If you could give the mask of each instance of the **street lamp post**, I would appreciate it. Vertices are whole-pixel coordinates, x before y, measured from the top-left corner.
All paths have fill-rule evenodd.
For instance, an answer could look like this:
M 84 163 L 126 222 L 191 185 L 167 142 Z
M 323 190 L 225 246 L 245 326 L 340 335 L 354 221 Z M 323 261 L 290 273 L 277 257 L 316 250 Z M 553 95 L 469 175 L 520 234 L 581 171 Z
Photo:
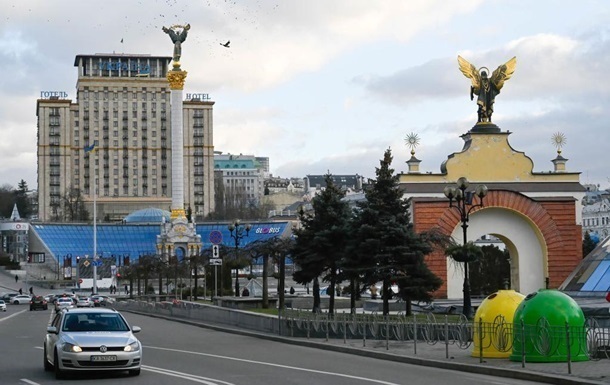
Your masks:
M 457 187 L 449 186 L 445 187 L 444 194 L 449 200 L 449 207 L 457 209 L 460 215 L 461 226 L 463 230 L 463 244 L 467 245 L 467 231 L 469 219 L 469 215 L 476 207 L 483 207 L 483 198 L 487 195 L 488 189 L 486 185 L 478 185 L 474 191 L 466 191 L 469 185 L 467 178 L 461 176 L 457 182 Z M 470 291 L 470 286 L 468 270 L 468 262 L 467 259 L 464 263 L 463 303 L 463 314 L 470 319 L 472 310 Z M 479 198 L 479 204 L 473 204 L 473 199 L 475 195 Z
M 228 229 L 232 238 L 234 239 L 235 243 L 235 258 L 237 262 L 240 240 L 248 235 L 251 228 L 251 224 L 243 225 L 241 224 L 239 219 L 236 219 L 233 223 L 228 226 Z M 235 296 L 239 298 L 239 283 L 238 268 L 236 265 L 235 272 Z

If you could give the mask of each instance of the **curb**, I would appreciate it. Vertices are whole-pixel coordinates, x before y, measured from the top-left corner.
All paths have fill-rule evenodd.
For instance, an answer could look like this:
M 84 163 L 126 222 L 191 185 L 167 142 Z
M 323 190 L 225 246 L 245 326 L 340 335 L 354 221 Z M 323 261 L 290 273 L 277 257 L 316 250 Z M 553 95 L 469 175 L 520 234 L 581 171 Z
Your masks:
M 563 375 L 542 373 L 533 371 L 502 368 L 472 364 L 468 364 L 405 356 L 391 353 L 379 352 L 348 346 L 342 346 L 318 342 L 310 340 L 293 339 L 285 337 L 267 334 L 200 322 L 126 309 L 119 310 L 131 313 L 199 327 L 217 331 L 263 339 L 289 344 L 361 356 L 371 358 L 403 363 L 486 375 L 560 385 L 608 385 L 608 383 Z

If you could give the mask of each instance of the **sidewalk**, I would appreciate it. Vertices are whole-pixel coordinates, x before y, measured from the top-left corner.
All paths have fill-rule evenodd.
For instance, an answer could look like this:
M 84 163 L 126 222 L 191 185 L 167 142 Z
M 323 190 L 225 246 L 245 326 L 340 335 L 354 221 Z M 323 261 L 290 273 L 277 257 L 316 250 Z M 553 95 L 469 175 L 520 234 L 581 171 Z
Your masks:
M 363 340 L 347 340 L 345 344 L 342 339 L 329 340 L 321 339 L 313 340 L 320 348 L 344 348 L 347 352 L 364 355 L 368 355 L 373 358 L 386 359 L 421 365 L 479 373 L 503 377 L 523 379 L 558 384 L 610 384 L 610 359 L 604 359 L 596 361 L 572 362 L 569 366 L 567 362 L 557 363 L 526 363 L 524 368 L 521 362 L 514 362 L 507 359 L 496 359 L 484 358 L 482 363 L 479 357 L 472 357 L 472 345 L 465 349 L 452 345 L 447 346 L 443 343 L 438 343 L 431 345 L 420 340 L 415 347 L 413 342 L 403 342 L 391 341 L 386 346 L 386 341 L 372 340 L 365 341 L 363 346 Z
M 259 332 L 225 324 L 207 321 L 208 317 L 197 319 L 151 312 L 150 309 L 134 307 L 126 302 L 118 306 L 119 310 L 205 328 L 213 330 L 285 343 L 358 355 L 378 359 L 389 360 L 411 364 L 490 375 L 500 377 L 536 381 L 544 383 L 569 385 L 578 384 L 610 384 L 610 359 L 604 359 L 597 361 L 573 362 L 568 366 L 568 362 L 556 363 L 526 363 L 523 369 L 521 362 L 513 362 L 506 359 L 484 359 L 482 363 L 478 357 L 472 357 L 472 344 L 463 350 L 455 344 L 446 345 L 442 341 L 432 345 L 420 340 L 415 347 L 413 341 L 405 342 L 389 341 L 387 346 L 385 340 L 370 340 L 354 339 L 345 341 L 341 338 L 333 339 L 283 336 L 275 333 Z M 284 329 L 282 335 L 290 334 L 290 331 Z M 234 310 L 241 313 L 249 313 L 239 310 Z

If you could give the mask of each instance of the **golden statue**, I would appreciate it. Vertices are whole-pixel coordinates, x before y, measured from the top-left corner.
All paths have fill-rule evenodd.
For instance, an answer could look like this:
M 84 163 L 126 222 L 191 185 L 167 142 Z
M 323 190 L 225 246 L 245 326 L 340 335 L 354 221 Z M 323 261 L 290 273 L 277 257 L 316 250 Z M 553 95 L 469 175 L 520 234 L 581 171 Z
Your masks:
M 493 111 L 493 105 L 496 97 L 503 86 L 505 81 L 509 80 L 515 71 L 516 63 L 516 57 L 514 57 L 504 64 L 499 66 L 492 74 L 490 78 L 488 76 L 489 69 L 485 67 L 477 68 L 462 57 L 458 55 L 459 70 L 472 81 L 470 96 L 472 101 L 475 94 L 478 95 L 477 101 L 478 109 L 478 123 L 491 123 L 491 118 Z
M 183 25 L 174 25 L 168 28 L 162 27 L 163 32 L 169 35 L 174 45 L 173 60 L 175 63 L 179 63 L 181 56 L 181 44 L 186 40 L 188 32 L 190 29 L 190 24 Z

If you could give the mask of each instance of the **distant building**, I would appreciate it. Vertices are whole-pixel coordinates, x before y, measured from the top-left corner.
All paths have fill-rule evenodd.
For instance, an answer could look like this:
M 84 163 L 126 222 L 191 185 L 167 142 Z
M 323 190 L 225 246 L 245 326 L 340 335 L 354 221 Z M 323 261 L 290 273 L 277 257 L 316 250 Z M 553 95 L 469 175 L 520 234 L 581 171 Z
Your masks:
M 357 174 L 353 175 L 331 175 L 332 179 L 335 184 L 348 195 L 354 194 L 362 192 L 364 183 L 364 177 Z M 304 186 L 307 199 L 311 199 L 326 187 L 325 176 L 323 175 L 307 175 L 304 179 Z
M 268 158 L 256 157 L 253 155 L 245 155 L 223 154 L 217 151 L 214 155 L 214 169 L 218 177 L 221 178 L 224 188 L 225 199 L 237 198 L 242 199 L 253 204 L 259 204 L 264 194 L 264 178 L 266 173 L 265 168 L 266 166 L 268 171 L 269 162 Z M 263 159 L 263 163 L 259 162 Z
M 592 239 L 597 242 L 606 238 L 610 235 L 610 193 L 606 190 L 599 190 L 599 187 L 595 185 L 583 185 L 586 189 L 586 194 L 582 201 L 582 226 L 583 238 L 585 233 L 589 233 Z
M 266 194 L 264 198 L 265 204 L 271 208 L 268 213 L 268 218 L 281 217 L 295 217 L 297 208 L 303 203 L 304 197 L 304 184 L 302 178 L 283 178 L 271 176 L 265 180 L 265 188 Z
M 167 209 L 171 206 L 172 183 L 171 172 L 172 156 L 171 143 L 170 88 L 166 76 L 171 57 L 127 54 L 76 55 L 74 65 L 77 69 L 76 101 L 67 98 L 68 93 L 60 91 L 43 91 L 36 107 L 38 131 L 37 157 L 38 169 L 38 220 L 43 221 L 62 220 L 64 215 L 63 200 L 71 190 L 79 190 L 88 212 L 93 214 L 93 200 L 95 193 L 98 218 L 117 222 L 133 211 L 150 207 Z M 213 102 L 204 94 L 191 94 L 187 91 L 183 104 L 184 188 L 185 209 L 191 209 L 194 216 L 203 217 L 214 210 L 213 128 Z

